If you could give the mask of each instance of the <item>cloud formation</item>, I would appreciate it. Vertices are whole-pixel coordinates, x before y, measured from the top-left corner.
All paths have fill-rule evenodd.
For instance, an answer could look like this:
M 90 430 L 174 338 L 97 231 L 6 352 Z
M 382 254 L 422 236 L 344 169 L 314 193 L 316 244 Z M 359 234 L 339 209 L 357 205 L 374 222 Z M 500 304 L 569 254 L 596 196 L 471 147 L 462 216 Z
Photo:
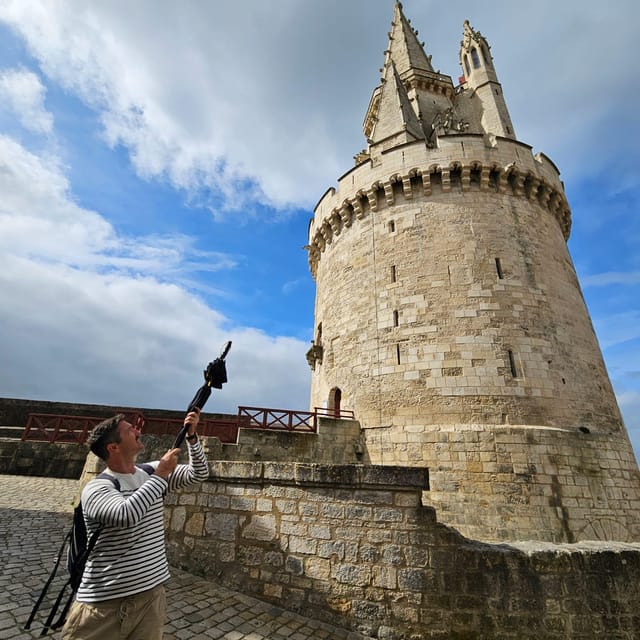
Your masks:
M 307 406 L 308 369 L 304 360 L 305 343 L 294 339 L 273 337 L 251 328 L 231 327 L 225 318 L 179 283 L 193 269 L 233 269 L 234 260 L 220 254 L 191 254 L 191 238 L 122 238 L 100 214 L 81 208 L 71 200 L 68 181 L 55 163 L 49 165 L 6 136 L 0 136 L 0 236 L 0 297 L 4 302 L 0 320 L 0 332 L 4 365 L 0 370 L 0 388 L 4 395 L 19 397 L 43 397 L 62 400 L 174 408 L 186 404 L 201 382 L 200 372 L 215 355 L 211 347 L 232 338 L 239 342 L 230 364 L 230 383 L 217 410 L 235 411 L 237 404 L 270 404 L 294 400 L 298 406 Z
M 174 2 L 158 1 L 88 3 L 77 0 L 5 0 L 0 8 L 0 17 L 23 37 L 47 77 L 74 93 L 99 113 L 108 144 L 126 148 L 139 175 L 152 179 L 166 179 L 214 207 L 241 210 L 257 199 L 276 207 L 309 206 L 348 168 L 352 157 L 364 144 L 360 124 L 382 60 L 392 7 L 363 0 L 316 2 L 238 0 L 233 3 Z M 466 17 L 489 38 L 519 137 L 551 155 L 570 176 L 577 168 L 576 160 L 598 145 L 588 168 L 580 161 L 580 172 L 610 163 L 621 146 L 632 152 L 627 129 L 634 121 L 634 100 L 617 101 L 618 86 L 637 94 L 638 89 L 626 82 L 627 66 L 621 52 L 635 50 L 634 14 L 639 14 L 631 0 L 622 0 L 628 11 L 607 11 L 593 0 L 578 7 L 542 0 L 534 6 L 493 4 L 476 8 L 457 0 L 442 13 L 433 2 L 406 2 L 405 12 L 426 29 L 427 50 L 434 55 L 434 64 L 455 79 L 459 76 L 457 43 Z M 364 38 L 368 25 L 377 36 Z M 615 108 L 617 127 L 609 120 Z
M 45 109 L 44 102 L 46 90 L 39 77 L 33 72 L 21 69 L 7 69 L 0 72 L 0 108 L 9 111 L 19 120 L 23 127 L 36 133 L 48 134 L 53 130 L 53 116 Z

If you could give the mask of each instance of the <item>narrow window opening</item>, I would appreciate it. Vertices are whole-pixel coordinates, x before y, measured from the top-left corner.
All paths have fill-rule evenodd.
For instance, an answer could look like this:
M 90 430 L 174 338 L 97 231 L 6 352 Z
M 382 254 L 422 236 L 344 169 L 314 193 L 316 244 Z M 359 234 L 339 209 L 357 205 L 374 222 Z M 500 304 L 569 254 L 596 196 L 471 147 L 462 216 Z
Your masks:
M 502 269 L 501 262 L 500 258 L 495 258 L 495 262 L 497 274 L 499 279 L 503 279 L 504 277 L 503 271 Z
M 388 224 L 388 228 L 391 233 L 395 232 L 395 223 L 392 219 Z
M 480 61 L 477 50 L 474 47 L 471 51 L 471 55 L 472 61 L 474 68 L 479 68 L 480 66 Z
M 468 58 L 465 54 L 464 58 L 464 62 L 467 78 L 470 74 L 470 68 L 468 60 Z
M 401 359 L 400 346 L 398 343 L 396 346 L 396 350 L 397 364 L 401 364 Z
M 394 310 L 393 313 L 393 323 L 394 327 L 398 327 L 399 325 L 399 314 L 397 310 Z
M 499 95 L 499 91 L 500 90 L 496 89 L 495 90 L 496 95 Z
M 397 278 L 396 270 L 396 266 L 392 264 L 391 269 L 391 282 L 394 283 L 396 282 Z
M 509 126 L 507 126 L 506 129 L 508 134 L 511 135 L 512 133 L 512 132 Z
M 515 378 L 519 377 L 518 376 L 518 372 L 516 366 L 514 354 L 512 350 L 508 350 L 508 354 L 509 364 L 512 376 Z

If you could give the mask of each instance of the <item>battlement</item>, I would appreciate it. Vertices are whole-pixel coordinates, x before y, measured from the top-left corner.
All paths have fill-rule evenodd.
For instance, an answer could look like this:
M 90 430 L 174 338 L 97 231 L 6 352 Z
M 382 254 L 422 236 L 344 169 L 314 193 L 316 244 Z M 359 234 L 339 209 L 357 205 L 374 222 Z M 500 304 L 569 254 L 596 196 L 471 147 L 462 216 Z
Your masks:
M 377 158 L 366 160 L 338 179 L 338 189 L 330 188 L 315 207 L 315 215 L 309 227 L 309 263 L 312 274 L 316 277 L 317 263 L 326 247 L 345 229 L 367 216 L 369 212 L 393 205 L 398 198 L 410 201 L 419 194 L 428 197 L 436 193 L 462 193 L 475 190 L 524 198 L 546 210 L 555 217 L 566 241 L 570 235 L 571 215 L 557 168 L 544 154 L 533 154 L 529 145 L 504 138 L 489 139 L 485 135 L 461 135 L 441 136 L 436 149 L 428 149 L 422 141 L 395 147 L 384 152 Z

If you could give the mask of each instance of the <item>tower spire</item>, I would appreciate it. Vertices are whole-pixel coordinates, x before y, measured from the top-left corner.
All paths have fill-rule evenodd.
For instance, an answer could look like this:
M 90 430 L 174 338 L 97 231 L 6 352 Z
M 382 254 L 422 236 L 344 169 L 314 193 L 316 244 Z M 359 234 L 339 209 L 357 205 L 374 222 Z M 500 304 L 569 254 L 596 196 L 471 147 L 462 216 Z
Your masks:
M 385 67 L 392 59 L 401 78 L 410 71 L 417 72 L 424 71 L 434 73 L 430 58 L 424 51 L 424 43 L 420 43 L 418 39 L 418 31 L 413 28 L 409 20 L 404 15 L 401 2 L 396 1 L 394 8 L 394 14 L 391 31 L 389 33 L 389 45 L 386 52 Z
M 514 139 L 515 135 L 513 127 L 500 84 L 498 80 L 488 42 L 480 32 L 473 29 L 468 20 L 464 21 L 463 38 L 460 44 L 460 63 L 462 67 L 467 88 L 476 94 L 482 106 L 481 126 L 484 132 Z
M 365 134 L 371 144 L 375 144 L 383 140 L 392 145 L 425 138 L 424 132 L 412 105 L 406 90 L 400 78 L 395 64 L 392 59 L 383 70 L 384 75 L 381 84 L 373 95 L 369 112 L 375 111 L 375 116 L 367 118 L 365 122 Z
M 374 90 L 364 122 L 363 128 L 370 146 L 369 153 L 376 153 L 370 147 L 384 140 L 386 148 L 393 145 L 395 135 L 399 144 L 408 140 L 404 133 L 409 133 L 413 139 L 426 139 L 436 115 L 449 109 L 452 105 L 454 90 L 451 78 L 433 70 L 430 57 L 425 53 L 424 46 L 418 39 L 418 31 L 413 28 L 403 12 L 401 2 L 395 1 L 394 12 L 382 74 L 381 84 Z

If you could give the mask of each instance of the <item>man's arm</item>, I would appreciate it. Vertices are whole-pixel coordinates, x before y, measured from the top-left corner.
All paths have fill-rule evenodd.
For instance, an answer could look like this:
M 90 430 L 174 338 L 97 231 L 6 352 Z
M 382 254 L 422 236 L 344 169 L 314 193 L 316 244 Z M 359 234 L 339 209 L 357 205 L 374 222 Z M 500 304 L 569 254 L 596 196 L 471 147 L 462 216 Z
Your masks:
M 208 463 L 201 443 L 196 432 L 200 416 L 200 409 L 196 407 L 188 413 L 185 419 L 184 426 L 188 426 L 186 440 L 188 447 L 189 465 L 177 465 L 168 478 L 169 485 L 169 489 L 174 490 L 192 484 L 205 481 L 209 476 Z M 172 451 L 180 451 L 175 449 Z
M 140 522 L 152 505 L 164 495 L 168 487 L 168 481 L 159 475 L 154 474 L 138 489 L 126 498 L 108 479 L 95 479 L 88 483 L 84 489 L 81 498 L 83 511 L 88 517 L 101 523 L 121 529 L 131 527 Z

